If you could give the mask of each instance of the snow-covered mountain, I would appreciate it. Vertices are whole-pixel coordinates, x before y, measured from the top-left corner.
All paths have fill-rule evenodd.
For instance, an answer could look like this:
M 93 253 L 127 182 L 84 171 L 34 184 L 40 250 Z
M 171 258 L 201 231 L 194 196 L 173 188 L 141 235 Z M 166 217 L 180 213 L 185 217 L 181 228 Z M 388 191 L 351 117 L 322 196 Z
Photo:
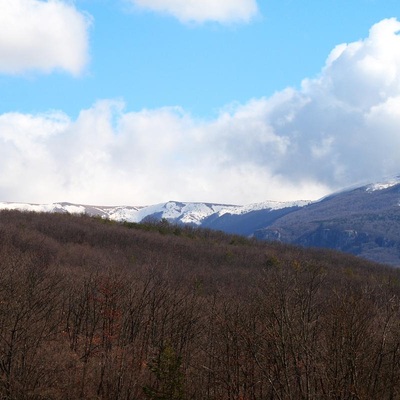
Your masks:
M 257 203 L 243 206 L 205 203 L 201 203 L 169 201 L 170 202 L 147 206 L 100 206 L 73 204 L 64 202 L 47 204 L 13 203 L 7 202 L 0 202 L 0 210 L 14 210 L 38 212 L 52 212 L 78 214 L 85 214 L 93 216 L 98 216 L 116 221 L 139 222 L 148 219 L 158 220 L 165 219 L 173 223 L 180 223 L 201 226 L 203 222 L 211 217 L 215 219 L 225 215 L 233 215 L 238 216 L 258 211 L 274 211 L 288 208 L 301 207 L 310 203 L 310 201 L 282 202 L 267 201 L 262 203 Z

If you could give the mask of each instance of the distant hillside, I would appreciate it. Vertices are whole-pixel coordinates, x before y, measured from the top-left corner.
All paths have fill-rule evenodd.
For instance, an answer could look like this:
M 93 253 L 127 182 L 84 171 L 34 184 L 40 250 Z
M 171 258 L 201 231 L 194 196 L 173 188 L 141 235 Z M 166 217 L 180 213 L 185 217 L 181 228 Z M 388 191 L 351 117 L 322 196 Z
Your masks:
M 79 399 L 194 400 L 285 399 L 400 399 L 400 271 L 330 250 L 311 250 L 280 243 L 266 243 L 210 230 L 170 224 L 164 220 L 158 223 L 118 222 L 80 215 L 1 211 L 0 219 L 0 397 L 4 399 L 71 400 Z

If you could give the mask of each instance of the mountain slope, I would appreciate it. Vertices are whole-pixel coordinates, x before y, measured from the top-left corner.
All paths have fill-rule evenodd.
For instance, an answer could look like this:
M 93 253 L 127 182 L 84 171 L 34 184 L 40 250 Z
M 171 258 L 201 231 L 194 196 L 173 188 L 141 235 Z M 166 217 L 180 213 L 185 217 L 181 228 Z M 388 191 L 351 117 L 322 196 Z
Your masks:
M 400 182 L 397 178 L 388 182 L 369 185 L 334 194 L 285 216 L 255 232 L 257 238 L 267 240 L 277 240 L 309 247 L 321 247 L 330 248 L 347 252 L 369 259 L 400 266 Z

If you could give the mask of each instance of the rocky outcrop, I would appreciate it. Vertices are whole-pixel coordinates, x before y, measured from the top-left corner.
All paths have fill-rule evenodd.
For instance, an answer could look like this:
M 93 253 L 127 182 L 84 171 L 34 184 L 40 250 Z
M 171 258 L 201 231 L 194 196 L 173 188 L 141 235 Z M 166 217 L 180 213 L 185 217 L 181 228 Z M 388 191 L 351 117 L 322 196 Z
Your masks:
M 307 247 L 317 247 L 335 249 L 355 254 L 361 254 L 363 246 L 371 240 L 370 235 L 365 232 L 359 232 L 353 229 L 347 229 L 343 230 L 335 228 L 328 228 L 321 225 L 318 229 L 311 233 L 301 236 L 295 243 Z

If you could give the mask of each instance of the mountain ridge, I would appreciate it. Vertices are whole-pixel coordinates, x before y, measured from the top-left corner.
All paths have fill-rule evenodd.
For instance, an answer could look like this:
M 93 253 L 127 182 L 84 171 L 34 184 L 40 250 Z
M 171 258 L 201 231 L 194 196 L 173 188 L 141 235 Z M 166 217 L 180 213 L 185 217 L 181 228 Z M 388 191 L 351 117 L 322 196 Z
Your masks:
M 201 225 L 201 221 L 215 214 L 222 216 L 225 214 L 240 215 L 252 212 L 266 210 L 279 210 L 294 207 L 301 207 L 311 203 L 311 201 L 303 200 L 289 202 L 267 201 L 260 203 L 255 203 L 247 205 L 236 205 L 212 203 L 171 201 L 145 206 L 100 206 L 60 202 L 43 204 L 27 203 L 0 202 L 0 210 L 13 210 L 43 212 L 63 212 L 75 214 L 81 214 L 85 213 L 92 216 L 99 216 L 118 221 L 139 222 L 146 218 L 161 214 L 157 219 L 178 220 L 183 223 L 192 223 L 197 225 Z

